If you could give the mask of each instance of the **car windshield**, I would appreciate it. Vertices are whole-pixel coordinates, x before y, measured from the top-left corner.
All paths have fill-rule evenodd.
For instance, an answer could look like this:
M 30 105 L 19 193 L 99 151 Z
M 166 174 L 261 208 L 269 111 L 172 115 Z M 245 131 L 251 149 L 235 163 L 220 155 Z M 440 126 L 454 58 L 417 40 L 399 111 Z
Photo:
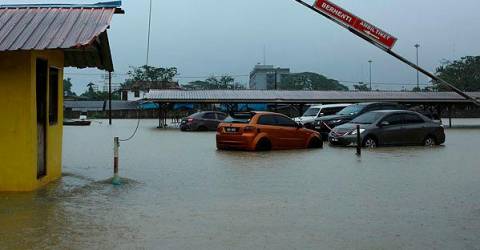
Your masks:
M 320 108 L 310 108 L 302 115 L 306 117 L 309 116 L 318 116 L 316 115 L 320 112 Z
M 336 114 L 341 115 L 354 115 L 359 113 L 365 106 L 366 105 L 352 105 L 343 109 L 339 112 Z
M 378 120 L 381 116 L 382 118 L 382 113 L 374 112 L 370 112 L 365 114 L 364 114 L 351 121 L 351 123 L 358 124 L 371 124 Z
M 250 123 L 251 119 L 254 116 L 251 114 L 235 114 L 235 115 L 227 117 L 224 121 L 226 123 L 241 123 L 246 124 Z

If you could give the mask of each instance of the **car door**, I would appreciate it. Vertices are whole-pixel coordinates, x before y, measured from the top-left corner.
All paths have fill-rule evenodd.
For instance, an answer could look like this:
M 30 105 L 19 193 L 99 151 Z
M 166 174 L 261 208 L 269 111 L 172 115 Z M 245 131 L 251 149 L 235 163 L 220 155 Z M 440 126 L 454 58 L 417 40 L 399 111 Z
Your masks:
M 403 131 L 404 115 L 396 113 L 398 114 L 392 114 L 387 116 L 380 121 L 380 126 L 379 131 L 377 136 L 380 143 L 384 145 L 400 145 L 404 143 L 403 136 Z
M 216 114 L 213 112 L 210 112 L 206 113 L 202 116 L 204 125 L 205 126 L 209 129 L 207 130 L 216 130 L 216 129 L 218 125 Z
M 283 148 L 297 148 L 302 147 L 305 140 L 300 133 L 298 126 L 294 121 L 287 117 L 278 115 L 275 115 L 274 117 L 276 124 L 276 125 L 281 132 L 280 137 L 280 146 Z
M 426 124 L 425 120 L 418 115 L 416 114 L 410 113 L 406 113 L 408 114 L 404 114 L 405 118 L 404 122 L 405 122 L 403 131 L 404 135 L 404 144 L 413 145 L 417 144 L 421 144 L 425 138 L 427 134 L 426 128 L 425 124 Z
M 263 115 L 262 115 L 258 118 L 257 125 L 257 132 L 266 134 L 267 138 L 269 139 L 271 143 L 273 148 L 277 148 L 281 147 L 281 141 L 280 139 L 282 135 L 282 132 L 278 127 L 273 115 L 267 114 Z

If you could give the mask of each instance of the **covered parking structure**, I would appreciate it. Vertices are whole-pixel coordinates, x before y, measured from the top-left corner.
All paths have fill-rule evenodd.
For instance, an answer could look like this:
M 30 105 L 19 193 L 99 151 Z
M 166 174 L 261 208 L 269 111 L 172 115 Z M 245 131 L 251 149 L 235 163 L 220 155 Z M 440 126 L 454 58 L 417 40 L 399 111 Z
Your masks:
M 410 106 L 417 106 L 426 109 L 434 109 L 439 113 L 447 111 L 450 118 L 455 107 L 457 106 L 474 108 L 475 106 L 472 101 L 465 98 L 454 92 L 411 92 L 389 91 L 368 91 L 364 92 L 352 91 L 293 91 L 271 90 L 196 90 L 192 91 L 176 90 L 151 90 L 142 101 L 157 103 L 159 108 L 159 127 L 165 126 L 164 125 L 166 111 L 174 105 L 180 103 L 203 104 L 226 104 L 230 107 L 230 111 L 235 111 L 236 104 L 250 103 L 277 104 L 286 104 L 295 106 L 299 113 L 303 111 L 305 105 L 312 104 L 358 103 L 363 102 L 393 102 Z M 480 100 L 480 92 L 471 92 L 467 94 Z

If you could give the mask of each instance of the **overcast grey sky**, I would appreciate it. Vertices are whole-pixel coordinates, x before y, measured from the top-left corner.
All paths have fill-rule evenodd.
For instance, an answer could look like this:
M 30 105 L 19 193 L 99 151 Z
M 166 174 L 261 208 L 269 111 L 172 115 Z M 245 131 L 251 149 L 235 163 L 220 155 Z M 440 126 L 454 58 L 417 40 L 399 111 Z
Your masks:
M 353 81 L 369 81 L 368 60 L 373 60 L 373 82 L 416 84 L 415 71 L 330 21 L 291 0 L 153 0 L 151 64 L 160 67 L 177 67 L 181 77 L 229 74 L 234 75 L 248 75 L 256 63 L 263 61 L 263 49 L 266 45 L 267 63 L 291 68 L 293 72 L 313 71 L 335 79 Z M 416 59 L 414 44 L 420 43 L 420 64 L 432 72 L 444 58 L 450 60 L 467 55 L 480 55 L 479 14 L 480 2 L 476 0 L 442 1 L 433 0 L 334 0 L 332 1 L 399 38 L 394 50 L 412 60 Z M 114 81 L 118 83 L 123 81 L 130 65 L 145 65 L 148 12 L 148 0 L 123 0 L 124 15 L 115 15 L 109 32 L 112 51 L 117 74 Z M 74 91 L 83 92 L 88 81 L 103 82 L 97 70 L 78 70 L 68 68 L 66 76 L 74 79 Z M 1 1 L 7 3 L 93 3 L 98 1 L 45 0 L 29 1 Z M 400 85 L 378 85 L 373 88 L 388 89 L 401 89 Z M 237 77 L 237 82 L 248 83 L 248 76 Z M 179 77 L 181 84 L 193 80 Z M 429 79 L 422 77 L 420 82 L 427 83 Z

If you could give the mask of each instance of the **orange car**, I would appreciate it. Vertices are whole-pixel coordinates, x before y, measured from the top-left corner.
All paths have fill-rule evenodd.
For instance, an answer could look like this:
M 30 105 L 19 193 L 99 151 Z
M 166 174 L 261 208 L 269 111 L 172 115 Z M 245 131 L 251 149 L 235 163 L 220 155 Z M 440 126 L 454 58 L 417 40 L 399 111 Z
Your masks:
M 236 114 L 227 118 L 224 122 L 219 124 L 216 136 L 217 148 L 221 150 L 232 149 L 253 151 L 258 150 L 285 149 L 316 148 L 323 148 L 323 142 L 318 132 L 304 128 L 285 115 L 268 112 L 251 112 Z

